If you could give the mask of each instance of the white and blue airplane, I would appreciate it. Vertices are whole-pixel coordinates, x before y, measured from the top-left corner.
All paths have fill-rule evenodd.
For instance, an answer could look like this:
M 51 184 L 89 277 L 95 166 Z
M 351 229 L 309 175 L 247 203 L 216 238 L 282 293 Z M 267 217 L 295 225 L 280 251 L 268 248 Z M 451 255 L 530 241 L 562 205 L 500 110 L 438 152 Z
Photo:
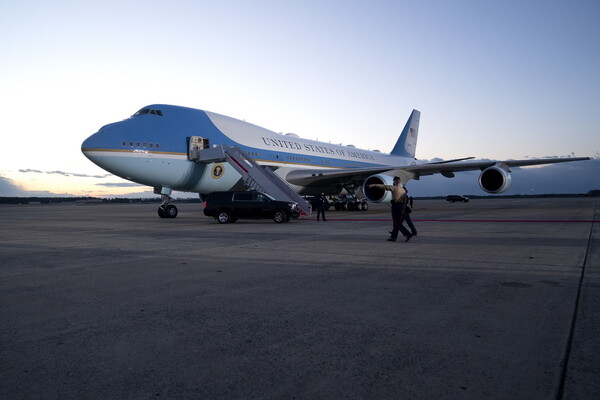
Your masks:
M 422 162 L 415 158 L 419 127 L 420 111 L 413 110 L 395 145 L 389 154 L 301 138 L 294 134 L 280 134 L 240 120 L 207 111 L 171 105 L 156 104 L 142 108 L 129 118 L 122 121 L 106 125 L 83 142 L 81 148 L 83 154 L 98 166 L 115 175 L 140 184 L 153 187 L 155 192 L 166 198 L 159 210 L 160 216 L 175 217 L 178 211 L 171 202 L 170 195 L 173 190 L 199 193 L 201 198 L 206 194 L 215 191 L 240 190 L 244 188 L 240 173 L 228 163 L 216 161 L 198 162 L 190 158 L 190 139 L 201 138 L 205 147 L 224 146 L 236 146 L 262 166 L 269 168 L 300 195 L 338 195 L 345 190 L 352 195 L 361 190 L 365 200 L 375 203 L 389 201 L 392 193 L 368 187 L 372 183 L 392 184 L 393 176 L 399 176 L 403 184 L 427 175 L 439 174 L 452 178 L 457 171 L 480 170 L 479 185 L 486 193 L 497 194 L 506 191 L 511 185 L 511 167 L 578 161 L 590 159 L 586 157 L 492 161 L 472 160 L 472 157 L 439 162 Z

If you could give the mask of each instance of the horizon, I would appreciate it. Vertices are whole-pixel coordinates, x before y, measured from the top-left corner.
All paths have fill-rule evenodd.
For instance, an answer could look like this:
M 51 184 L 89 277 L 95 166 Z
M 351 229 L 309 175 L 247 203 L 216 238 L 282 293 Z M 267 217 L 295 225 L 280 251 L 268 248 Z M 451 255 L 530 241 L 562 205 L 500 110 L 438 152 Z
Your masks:
M 585 161 L 529 167 L 520 167 L 512 168 L 513 183 L 507 191 L 501 194 L 489 196 L 541 194 L 583 194 L 600 189 L 600 159 L 593 159 Z M 444 196 L 451 194 L 465 194 L 471 196 L 488 196 L 478 185 L 479 171 L 467 171 L 456 174 L 455 178 L 447 178 L 440 175 L 425 176 L 419 180 L 412 180 L 405 184 L 414 197 Z M 83 197 L 87 196 L 99 198 L 135 198 L 140 197 L 147 198 L 160 197 L 153 193 L 153 189 L 136 183 L 127 181 L 114 175 L 106 173 L 94 177 L 100 180 L 113 180 L 112 183 L 98 183 L 103 187 L 112 187 L 131 188 L 127 193 L 84 194 L 68 193 L 53 193 L 41 191 L 27 191 L 0 175 L 0 197 Z M 78 178 L 76 174 L 59 171 L 46 172 L 35 170 L 29 170 L 22 173 L 46 174 L 45 173 L 57 174 L 65 178 Z M 174 191 L 173 198 L 189 198 L 198 197 L 198 193 Z

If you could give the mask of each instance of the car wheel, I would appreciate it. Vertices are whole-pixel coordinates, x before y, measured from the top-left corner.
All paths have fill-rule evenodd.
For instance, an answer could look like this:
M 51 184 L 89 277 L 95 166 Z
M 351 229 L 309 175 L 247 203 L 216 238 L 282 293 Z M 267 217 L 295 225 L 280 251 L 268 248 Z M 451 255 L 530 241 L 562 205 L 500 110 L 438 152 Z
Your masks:
M 276 223 L 282 223 L 286 221 L 287 217 L 286 213 L 284 211 L 280 210 L 276 210 L 273 218 Z
M 219 223 L 224 224 L 230 222 L 231 218 L 231 217 L 230 213 L 226 210 L 219 210 L 216 215 L 216 218 Z

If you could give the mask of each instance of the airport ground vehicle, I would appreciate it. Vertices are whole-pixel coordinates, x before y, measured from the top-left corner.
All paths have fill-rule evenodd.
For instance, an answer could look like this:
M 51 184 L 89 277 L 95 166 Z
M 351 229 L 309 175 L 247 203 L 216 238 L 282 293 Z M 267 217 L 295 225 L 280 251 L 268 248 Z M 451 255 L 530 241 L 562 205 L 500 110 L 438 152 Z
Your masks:
M 299 215 L 298 204 L 293 202 L 276 200 L 267 194 L 256 191 L 219 191 L 208 194 L 204 202 L 204 215 L 213 217 L 221 224 L 233 222 L 240 218 L 256 219 L 267 218 L 271 218 L 277 223 L 287 222 L 292 218 L 297 218 Z
M 463 202 L 465 203 L 469 201 L 469 198 L 465 196 L 459 195 L 448 195 L 445 199 L 449 202 L 455 203 L 453 202 Z

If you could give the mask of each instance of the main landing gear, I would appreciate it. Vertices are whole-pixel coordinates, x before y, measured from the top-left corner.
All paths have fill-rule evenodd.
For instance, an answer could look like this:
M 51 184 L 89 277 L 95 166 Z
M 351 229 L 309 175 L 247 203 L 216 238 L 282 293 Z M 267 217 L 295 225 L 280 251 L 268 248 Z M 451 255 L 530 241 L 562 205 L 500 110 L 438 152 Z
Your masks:
M 334 203 L 334 207 L 336 211 L 367 211 L 369 207 L 367 202 L 358 200 L 353 201 L 351 200 L 336 200 Z
M 178 210 L 175 205 L 171 204 L 172 200 L 171 196 L 162 193 L 161 197 L 163 201 L 158 209 L 158 214 L 160 218 L 174 218 L 178 215 Z
M 347 194 L 341 194 L 334 198 L 334 207 L 336 211 L 367 211 L 369 207 L 368 203 L 363 200 L 359 200 L 356 194 L 356 189 L 354 184 L 346 184 L 342 186 L 346 190 Z

